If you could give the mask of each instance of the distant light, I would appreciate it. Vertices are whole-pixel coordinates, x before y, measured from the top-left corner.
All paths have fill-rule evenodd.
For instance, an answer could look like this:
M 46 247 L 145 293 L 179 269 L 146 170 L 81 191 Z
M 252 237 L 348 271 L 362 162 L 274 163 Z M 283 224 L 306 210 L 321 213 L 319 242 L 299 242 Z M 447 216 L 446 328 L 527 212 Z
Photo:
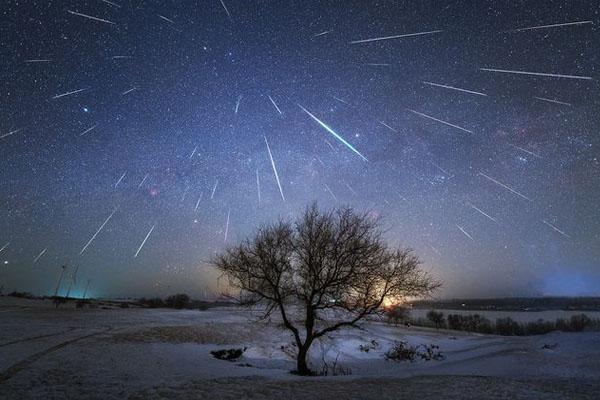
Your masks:
M 87 113 L 88 111 L 89 113 L 89 109 L 87 107 L 83 107 L 83 111 Z
M 7 261 L 6 259 L 4 262 L 4 265 L 8 265 L 9 263 L 8 259 Z

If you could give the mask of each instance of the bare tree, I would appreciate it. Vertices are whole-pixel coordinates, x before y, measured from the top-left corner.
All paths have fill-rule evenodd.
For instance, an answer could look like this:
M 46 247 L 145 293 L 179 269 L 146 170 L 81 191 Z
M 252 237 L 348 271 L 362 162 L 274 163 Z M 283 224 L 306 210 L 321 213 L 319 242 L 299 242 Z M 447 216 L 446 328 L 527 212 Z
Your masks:
M 294 224 L 282 221 L 260 228 L 255 236 L 224 252 L 213 261 L 214 265 L 228 277 L 230 285 L 240 290 L 240 302 L 248 305 L 265 304 L 264 318 L 278 311 L 286 328 L 291 331 L 298 349 L 297 358 L 297 373 L 303 375 L 312 374 L 307 363 L 307 356 L 312 343 L 323 336 L 342 327 L 353 327 L 367 316 L 380 312 L 385 300 L 396 300 L 409 296 L 419 296 L 427 294 L 441 285 L 419 267 L 421 261 L 407 249 L 390 249 L 383 239 L 379 222 L 365 214 L 357 214 L 349 208 L 328 212 L 321 212 L 314 203 Z

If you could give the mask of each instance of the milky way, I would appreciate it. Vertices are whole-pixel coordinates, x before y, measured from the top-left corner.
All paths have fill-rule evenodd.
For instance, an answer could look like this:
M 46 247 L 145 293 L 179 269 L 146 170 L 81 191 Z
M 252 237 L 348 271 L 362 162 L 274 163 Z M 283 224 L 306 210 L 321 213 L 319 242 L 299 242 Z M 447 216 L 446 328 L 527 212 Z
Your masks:
M 70 293 L 96 296 L 163 295 L 183 290 L 194 296 L 216 288 L 217 276 L 208 262 L 215 253 L 248 236 L 262 223 L 294 217 L 313 200 L 324 208 L 348 205 L 381 218 L 389 243 L 412 247 L 428 269 L 445 281 L 441 296 L 533 295 L 538 294 L 600 294 L 600 88 L 598 84 L 600 6 L 594 1 L 500 2 L 496 1 L 141 1 L 99 1 L 23 2 L 3 1 L 0 29 L 0 205 L 0 287 L 52 294 L 63 263 L 79 276 Z

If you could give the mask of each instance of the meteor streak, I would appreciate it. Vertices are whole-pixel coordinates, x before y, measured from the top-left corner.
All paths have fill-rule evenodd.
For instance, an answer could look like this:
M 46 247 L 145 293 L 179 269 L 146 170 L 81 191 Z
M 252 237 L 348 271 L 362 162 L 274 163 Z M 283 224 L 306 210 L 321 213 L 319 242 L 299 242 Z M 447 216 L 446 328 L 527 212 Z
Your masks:
M 115 184 L 114 187 L 117 188 L 121 181 L 122 181 L 126 174 L 126 172 L 124 172 Z
M 97 124 L 96 124 L 79 134 L 79 136 L 82 136 L 89 132 L 93 130 L 97 127 Z
M 11 241 L 7 242 L 1 249 L 0 247 L 0 252 L 1 252 L 7 248 L 9 246 L 10 242 Z
M 416 111 L 411 109 L 406 109 L 409 111 L 415 114 L 441 123 L 458 129 L 469 133 L 473 133 L 473 132 L 469 130 L 442 120 L 433 117 Z
M 76 12 L 75 11 L 67 10 L 68 13 L 79 16 L 96 21 L 110 24 L 115 25 L 115 23 L 108 20 L 103 19 L 95 17 L 89 15 Z
M 30 60 L 25 60 L 24 63 L 41 63 L 52 62 L 52 60 L 50 59 L 28 59 Z
M 134 256 L 134 258 L 138 258 L 137 257 L 147 240 L 154 229 L 155 227 L 155 225 L 153 225 L 151 229 L 149 231 L 141 244 L 136 252 Z
M 552 103 L 564 105 L 568 106 L 572 106 L 572 104 L 570 103 L 560 101 L 552 99 L 545 98 L 539 97 L 535 97 L 534 95 L 534 98 L 540 100 Z
M 483 215 L 494 222 L 497 223 L 497 220 L 492 217 L 474 205 L 470 203 L 467 203 L 470 207 L 479 212 L 479 213 Z
M 96 232 L 90 239 L 82 249 L 78 255 L 82 255 L 87 248 L 96 237 L 101 231 L 108 222 L 110 220 L 117 210 L 117 208 L 116 207 L 113 211 L 97 230 Z
M 532 200 L 524 195 L 504 184 L 487 175 L 480 172 L 477 174 L 480 175 L 491 181 L 496 184 L 508 190 L 514 194 L 526 200 L 531 201 L 533 201 Z
M 390 126 L 384 122 L 379 120 L 376 121 L 379 122 L 379 123 L 392 131 L 397 133 L 398 131 Z
M 18 129 L 7 133 L 0 136 L 0 139 L 2 139 L 6 137 L 10 136 L 16 133 L 17 133 L 23 129 Z
M 47 248 L 44 249 L 37 255 L 33 261 L 34 264 L 44 255 L 47 250 Z
M 56 99 L 67 96 L 78 93 L 82 92 L 88 89 L 83 88 L 85 89 L 81 89 L 69 92 L 64 93 L 62 94 L 56 95 L 51 99 Z
M 240 102 L 242 98 L 241 94 L 240 96 L 238 96 L 235 108 L 235 114 L 237 114 L 239 109 Z
M 230 217 L 230 209 L 228 209 L 226 224 L 225 229 L 224 238 L 224 242 L 228 241 L 227 240 L 229 227 Z
M 553 230 L 566 237 L 570 239 L 571 237 L 563 231 L 558 228 L 552 224 L 548 222 L 545 220 L 541 221 L 546 225 L 553 229 Z
M 195 148 L 194 148 L 192 153 L 190 154 L 189 159 L 193 159 L 192 158 L 196 152 L 198 147 L 199 146 L 195 146 Z
M 479 69 L 483 71 L 494 72 L 504 73 L 517 74 L 527 75 L 540 76 L 549 77 L 562 78 L 573 79 L 592 80 L 592 77 L 584 76 L 569 75 L 559 74 L 548 73 L 532 72 L 523 71 L 509 70 L 497 69 L 483 68 Z
M 271 163 L 272 167 L 277 183 L 282 199 L 285 203 L 285 198 L 282 189 L 279 177 L 277 170 L 271 151 L 269 144 L 265 135 L 264 137 L 268 153 Z
M 414 33 L 397 35 L 384 37 L 381 37 L 366 39 L 357 40 L 349 42 L 349 44 L 354 44 L 371 42 L 385 40 L 400 38 L 415 36 L 425 35 L 439 33 L 444 31 L 442 30 L 436 30 L 434 31 L 430 31 Z
M 456 227 L 466 236 L 473 241 L 474 241 L 473 237 L 460 226 L 457 224 L 456 223 Z
M 335 201 L 337 202 L 338 200 L 334 193 L 332 191 L 327 184 L 324 183 L 324 185 L 326 189 Z
M 531 151 L 525 149 L 521 147 L 511 144 L 509 145 L 519 150 L 534 156 L 539 158 L 543 158 L 542 156 Z
M 214 197 L 215 193 L 219 180 L 217 179 L 215 182 L 214 186 L 212 190 L 211 197 L 211 201 Z
M 160 14 L 157 14 L 158 17 L 172 24 L 174 24 L 176 23 L 172 20 Z
M 349 143 L 332 129 L 302 106 L 299 104 L 297 105 L 315 121 L 345 145 L 351 150 L 358 155 L 365 161 L 369 160 L 364 156 Z
M 194 209 L 194 213 L 195 211 L 196 213 L 199 206 L 200 202 L 201 201 L 203 197 L 203 193 L 201 193 L 198 199 Z
M 140 188 L 144 183 L 148 177 L 149 174 L 146 174 L 143 178 L 141 182 L 139 183 L 138 188 Z
M 107 0 L 101 0 L 104 2 L 112 6 L 114 6 L 118 8 L 122 8 L 121 7 L 120 5 Z
M 450 89 L 467 93 L 483 96 L 487 96 L 488 95 L 480 92 L 478 92 L 464 89 L 451 86 L 447 85 L 440 84 L 424 81 L 422 81 L 422 83 L 433 86 Z
M 269 94 L 268 97 L 280 115 L 281 114 L 283 113 L 281 111 L 275 102 L 271 97 Z
M 121 95 L 125 95 L 137 89 L 135 88 L 137 87 L 132 87 L 132 88 L 121 93 Z
M 577 21 L 575 22 L 561 23 L 546 25 L 528 27 L 520 28 L 513 30 L 513 32 L 525 31 L 530 30 L 550 28 L 579 25 L 589 24 L 593 24 L 593 21 Z
M 229 19 L 231 20 L 231 15 L 229 11 L 224 2 L 224 0 L 220 0 L 221 3 Z
M 313 37 L 317 37 L 325 35 L 330 33 L 334 30 L 330 30 L 326 31 L 313 35 Z

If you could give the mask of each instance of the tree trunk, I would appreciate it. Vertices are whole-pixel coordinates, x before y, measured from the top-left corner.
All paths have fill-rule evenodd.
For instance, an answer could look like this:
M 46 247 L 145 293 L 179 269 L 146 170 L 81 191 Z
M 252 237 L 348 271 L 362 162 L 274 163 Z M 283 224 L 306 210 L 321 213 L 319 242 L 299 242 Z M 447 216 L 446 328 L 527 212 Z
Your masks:
M 300 375 L 312 375 L 312 371 L 308 368 L 306 357 L 307 358 L 309 346 L 308 347 L 306 344 L 298 348 L 297 363 L 297 373 Z

